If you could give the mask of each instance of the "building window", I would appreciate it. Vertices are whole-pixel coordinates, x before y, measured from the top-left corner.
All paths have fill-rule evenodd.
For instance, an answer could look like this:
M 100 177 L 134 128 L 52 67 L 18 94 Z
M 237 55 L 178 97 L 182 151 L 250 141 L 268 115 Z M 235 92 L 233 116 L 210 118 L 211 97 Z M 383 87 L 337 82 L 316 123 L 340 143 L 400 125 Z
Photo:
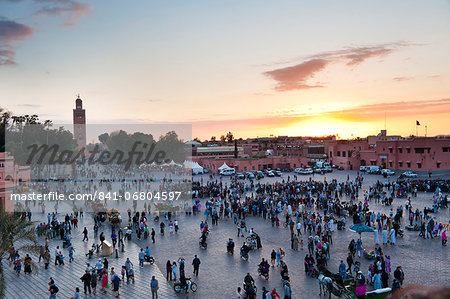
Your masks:
M 393 162 L 389 162 L 389 167 L 393 167 Z
M 403 149 L 402 148 L 398 148 L 398 152 L 401 154 L 403 151 Z
M 414 147 L 415 153 L 419 153 L 420 154 L 424 153 L 424 150 L 426 149 L 422 148 L 415 148 Z
M 376 161 L 371 161 L 371 165 L 374 166 L 376 166 Z
M 353 152 L 354 151 L 348 151 L 348 155 L 346 156 L 351 157 Z
M 417 163 L 417 166 L 419 169 L 422 168 L 422 164 L 421 163 Z
M 409 162 L 407 162 L 407 168 L 411 168 L 411 163 Z
M 407 153 L 409 154 L 411 152 L 410 148 L 407 148 Z
M 403 167 L 403 162 L 399 162 L 399 167 Z
M 337 151 L 337 156 L 340 157 L 340 151 Z
M 346 157 L 346 152 L 344 151 L 342 151 L 342 156 L 345 157 Z
M 443 152 L 450 152 L 450 147 L 444 147 L 442 148 Z
M 389 153 L 393 153 L 393 149 L 391 148 L 389 148 Z
M 436 163 L 436 168 L 440 168 L 441 163 Z
M 330 151 L 330 159 L 332 156 L 332 151 Z

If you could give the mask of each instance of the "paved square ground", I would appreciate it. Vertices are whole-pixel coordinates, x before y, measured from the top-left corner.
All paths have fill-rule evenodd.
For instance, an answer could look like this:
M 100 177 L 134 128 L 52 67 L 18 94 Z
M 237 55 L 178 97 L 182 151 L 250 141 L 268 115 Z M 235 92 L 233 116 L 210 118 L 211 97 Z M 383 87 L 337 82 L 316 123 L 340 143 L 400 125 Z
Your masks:
M 307 248 L 297 251 L 290 250 L 290 230 L 284 227 L 272 228 L 270 221 L 257 217 L 247 217 L 247 225 L 254 228 L 261 237 L 263 249 L 251 251 L 249 261 L 242 261 L 237 250 L 233 257 L 226 253 L 226 243 L 229 237 L 235 240 L 237 249 L 242 245 L 243 238 L 236 238 L 236 227 L 232 219 L 219 220 L 219 225 L 215 226 L 210 225 L 211 232 L 207 250 L 200 249 L 198 243 L 200 235 L 199 224 L 205 216 L 201 213 L 194 216 L 177 215 L 181 230 L 176 234 L 168 234 L 168 223 L 165 236 L 159 235 L 159 224 L 150 219 L 148 224 L 157 230 L 155 245 L 149 240 L 137 240 L 134 234 L 131 242 L 125 242 L 125 252 L 120 252 L 117 259 L 114 254 L 107 259 L 118 272 L 128 256 L 134 264 L 136 280 L 134 284 L 124 282 L 120 290 L 122 298 L 151 298 L 150 281 L 152 275 L 156 276 L 160 284 L 159 298 L 235 298 L 236 287 L 241 286 L 245 273 L 250 272 L 255 279 L 258 289 L 258 299 L 262 287 L 275 288 L 283 295 L 280 272 L 277 267 L 271 268 L 269 281 L 259 279 L 257 273 L 257 265 L 263 258 L 270 259 L 271 249 L 282 247 L 286 252 L 285 260 L 289 268 L 293 298 L 318 298 L 319 288 L 317 280 L 305 276 L 303 263 Z M 24 277 L 23 273 L 18 277 L 7 262 L 3 261 L 5 278 L 7 283 L 6 298 L 48 298 L 48 280 L 51 275 L 60 289 L 57 298 L 69 298 L 77 285 L 81 290 L 83 285 L 79 278 L 83 275 L 86 263 L 96 264 L 96 257 L 89 261 L 85 255 L 93 242 L 93 220 L 91 215 L 86 214 L 72 234 L 72 239 L 75 249 L 75 261 L 69 264 L 67 256 L 64 266 L 55 266 L 51 263 L 49 269 L 45 270 L 41 261 L 38 274 Z M 385 254 L 390 255 L 393 269 L 398 265 L 402 265 L 406 276 L 405 283 L 435 284 L 439 285 L 450 284 L 449 248 L 441 246 L 440 240 L 423 240 L 418 237 L 418 232 L 405 231 L 405 237 L 397 239 L 397 246 L 388 245 L 383 247 Z M 173 283 L 165 280 L 165 265 L 168 260 L 174 261 L 183 256 L 187 260 L 186 275 L 199 285 L 196 293 L 176 294 L 173 290 Z M 347 230 L 341 231 L 336 230 L 333 235 L 329 268 L 332 272 L 338 272 L 339 261 L 347 257 L 347 246 L 351 239 L 356 239 L 358 235 Z M 156 257 L 156 264 L 138 267 L 138 250 L 147 246 L 151 249 L 152 255 Z M 418 197 L 412 199 L 413 206 L 420 208 L 431 205 L 432 194 L 428 193 L 420 193 Z M 200 273 L 198 278 L 193 276 L 191 262 L 196 253 L 201 260 Z M 357 172 L 336 172 L 327 175 L 327 179 L 336 178 L 341 182 L 349 174 L 354 177 Z M 373 249 L 375 245 L 372 233 L 362 235 L 365 249 Z M 378 176 L 366 176 L 362 190 L 371 185 L 378 179 L 385 180 Z M 449 210 L 441 210 L 437 216 L 440 222 L 449 223 Z M 106 294 L 82 295 L 82 298 L 113 298 L 113 293 L 110 291 Z M 58 238 L 50 241 L 50 252 L 53 260 L 54 249 L 58 245 L 62 248 L 62 242 Z M 371 210 L 381 211 L 387 214 L 391 207 L 371 204 Z M 82 242 L 82 230 L 85 225 L 89 231 L 89 242 Z M 369 261 L 361 258 L 363 273 L 367 273 Z M 403 199 L 395 199 L 392 208 L 405 204 Z M 104 231 L 108 239 L 110 228 L 105 224 L 98 232 Z M 33 215 L 33 220 L 39 221 L 42 215 Z M 315 175 L 315 180 L 323 180 L 323 176 Z M 38 257 L 33 255 L 33 260 L 37 263 Z M 66 249 L 64 255 L 69 256 Z M 277 178 L 267 178 L 273 181 Z M 41 237 L 40 242 L 45 243 Z

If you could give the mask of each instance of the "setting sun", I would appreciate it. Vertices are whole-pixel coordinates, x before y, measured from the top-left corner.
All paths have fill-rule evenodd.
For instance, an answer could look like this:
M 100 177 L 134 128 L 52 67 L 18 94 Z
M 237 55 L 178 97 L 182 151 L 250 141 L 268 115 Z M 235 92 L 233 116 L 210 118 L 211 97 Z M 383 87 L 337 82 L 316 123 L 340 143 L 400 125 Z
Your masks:
M 299 122 L 293 125 L 287 127 L 281 128 L 277 131 L 277 135 L 302 136 L 314 136 L 321 137 L 319 136 L 337 135 L 341 138 L 351 138 L 364 136 L 372 134 L 378 130 L 379 128 L 374 127 L 372 123 L 352 122 L 325 116 L 318 116 L 311 119 Z

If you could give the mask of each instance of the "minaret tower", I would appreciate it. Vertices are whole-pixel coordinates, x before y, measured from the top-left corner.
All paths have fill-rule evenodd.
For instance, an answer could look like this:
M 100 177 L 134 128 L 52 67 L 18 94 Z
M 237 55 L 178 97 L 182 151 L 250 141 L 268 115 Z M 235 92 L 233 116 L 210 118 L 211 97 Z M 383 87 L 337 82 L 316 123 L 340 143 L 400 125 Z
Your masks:
M 82 105 L 82 101 L 80 97 L 80 95 L 79 94 L 75 102 L 75 109 L 73 109 L 73 115 L 74 133 L 74 137 L 76 141 L 78 146 L 78 150 L 83 150 L 83 154 L 85 154 L 86 142 L 86 120 L 85 109 L 83 109 Z

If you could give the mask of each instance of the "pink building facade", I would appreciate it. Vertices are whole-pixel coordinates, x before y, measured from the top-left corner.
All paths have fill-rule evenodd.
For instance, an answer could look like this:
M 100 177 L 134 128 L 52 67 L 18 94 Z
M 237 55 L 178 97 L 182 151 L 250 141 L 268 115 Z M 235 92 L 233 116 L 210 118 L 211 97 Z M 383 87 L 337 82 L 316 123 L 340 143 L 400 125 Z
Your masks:
M 330 162 L 345 169 L 357 169 L 361 166 L 373 165 L 391 169 L 419 171 L 433 171 L 450 170 L 450 136 L 420 137 L 403 138 L 399 136 L 369 136 L 372 137 L 358 140 L 341 140 L 330 142 L 329 147 L 328 154 Z
M 10 153 L 0 152 L 0 209 L 10 212 L 14 211 L 13 210 L 13 203 L 10 199 L 11 195 L 16 191 L 24 191 L 27 187 L 30 180 L 30 168 L 25 166 L 19 166 L 14 163 L 14 157 L 9 154 Z

